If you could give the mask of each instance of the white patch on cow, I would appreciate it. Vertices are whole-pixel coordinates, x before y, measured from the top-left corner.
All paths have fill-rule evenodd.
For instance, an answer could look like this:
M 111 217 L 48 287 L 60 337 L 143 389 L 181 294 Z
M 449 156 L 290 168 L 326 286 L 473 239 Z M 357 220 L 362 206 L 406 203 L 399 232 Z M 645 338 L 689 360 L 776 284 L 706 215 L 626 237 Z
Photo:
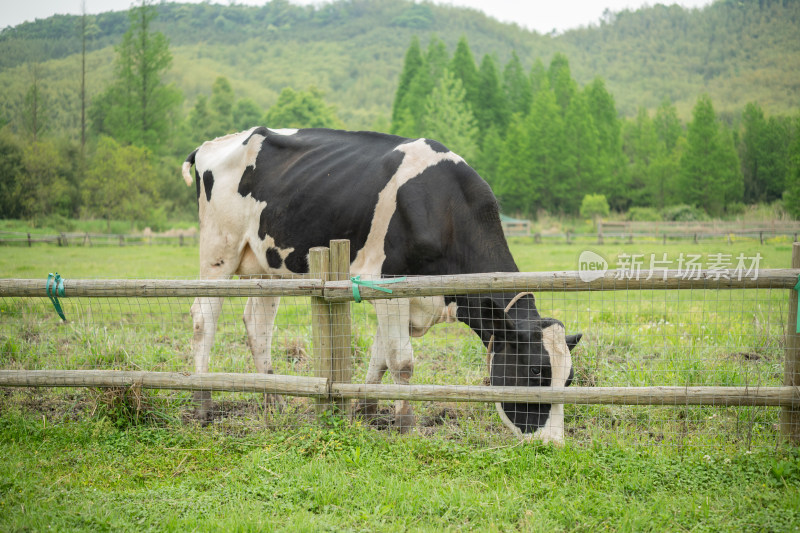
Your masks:
M 550 356 L 551 372 L 551 387 L 565 388 L 572 365 L 571 354 L 566 343 L 565 328 L 559 324 L 554 324 L 543 329 L 542 339 L 544 348 Z M 502 407 L 501 402 L 495 402 L 495 408 L 503 423 L 507 427 L 519 438 L 525 440 L 540 440 L 544 443 L 563 444 L 564 440 L 564 404 L 551 404 L 550 412 L 545 425 L 538 429 L 532 434 L 523 434 L 520 428 L 515 425 L 508 417 Z M 489 367 L 490 369 L 494 353 L 490 353 Z
M 264 139 L 263 135 L 253 134 L 254 128 L 246 131 L 217 138 L 202 145 L 195 158 L 196 169 L 201 179 L 206 171 L 210 170 L 215 178 L 209 202 L 201 189 L 199 200 L 200 238 L 200 253 L 201 269 L 211 273 L 215 268 L 224 270 L 228 276 L 234 273 L 242 275 L 273 274 L 292 274 L 285 265 L 285 259 L 294 249 L 277 247 L 273 237 L 267 234 L 263 240 L 258 235 L 260 216 L 267 202 L 257 200 L 250 195 L 243 197 L 238 192 L 239 183 L 246 167 L 254 167 Z M 284 261 L 279 269 L 270 268 L 265 257 L 268 248 L 276 248 Z M 214 224 L 205 224 L 205 220 L 211 220 Z M 249 142 L 245 146 L 244 141 L 249 138 Z
M 451 152 L 436 152 L 422 139 L 418 139 L 413 142 L 402 144 L 395 149 L 406 154 L 395 174 L 380 193 L 374 212 L 370 230 L 365 245 L 358 253 L 355 260 L 351 266 L 351 273 L 356 274 L 368 274 L 379 275 L 386 257 L 384 245 L 391 219 L 397 209 L 397 194 L 400 187 L 412 179 L 421 175 L 423 171 L 444 161 L 451 161 L 457 163 L 464 162 L 461 157 Z
M 566 343 L 566 333 L 564 327 L 558 323 L 543 329 L 542 337 L 544 346 L 550 356 L 551 372 L 551 387 L 565 388 L 572 366 L 571 354 Z M 551 442 L 557 444 L 562 444 L 564 440 L 564 404 L 552 404 L 549 417 L 544 426 L 536 431 L 532 438 L 541 440 L 546 443 Z
M 270 131 L 276 134 L 281 135 L 288 136 L 295 135 L 298 131 L 298 129 L 285 128 L 279 129 L 274 129 L 270 128 Z
M 443 296 L 436 296 L 434 297 L 422 297 L 410 299 L 410 334 L 414 337 L 421 337 L 434 325 L 444 322 L 453 322 L 457 321 L 457 305 L 454 301 L 445 307 L 445 301 Z

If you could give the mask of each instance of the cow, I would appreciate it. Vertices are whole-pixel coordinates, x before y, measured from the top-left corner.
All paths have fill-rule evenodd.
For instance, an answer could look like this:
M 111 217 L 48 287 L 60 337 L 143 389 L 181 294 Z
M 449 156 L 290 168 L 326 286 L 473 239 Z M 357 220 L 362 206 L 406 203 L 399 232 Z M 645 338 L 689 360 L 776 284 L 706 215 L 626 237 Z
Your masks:
M 309 250 L 335 239 L 351 240 L 351 274 L 367 279 L 405 275 L 442 275 L 518 271 L 502 231 L 497 201 L 489 186 L 463 159 L 435 140 L 406 138 L 374 132 L 354 132 L 325 129 L 274 129 L 258 127 L 207 141 L 187 157 L 181 171 L 187 185 L 192 186 L 192 164 L 198 200 L 200 273 L 202 279 L 227 279 L 233 275 L 280 277 L 309 272 Z M 540 316 L 531 293 L 491 293 L 373 301 L 378 323 L 371 349 L 366 383 L 379 383 L 388 369 L 395 384 L 409 384 L 415 367 L 410 336 L 421 336 L 436 323 L 461 321 L 478 335 L 488 351 L 490 383 L 496 386 L 569 386 L 573 377 L 571 351 L 582 335 L 567 335 L 561 321 Z M 518 437 L 559 443 L 563 441 L 563 405 L 502 402 L 495 405 L 503 423 Z M 271 374 L 271 339 L 279 297 L 250 297 L 245 306 L 244 321 L 257 372 Z M 199 296 L 192 305 L 194 366 L 197 373 L 208 372 L 210 352 L 223 299 Z M 396 401 L 394 424 L 403 433 L 415 424 L 410 401 Z M 207 419 L 210 406 L 210 393 L 195 394 L 197 416 Z M 362 405 L 366 414 L 374 413 L 378 403 L 369 400 Z

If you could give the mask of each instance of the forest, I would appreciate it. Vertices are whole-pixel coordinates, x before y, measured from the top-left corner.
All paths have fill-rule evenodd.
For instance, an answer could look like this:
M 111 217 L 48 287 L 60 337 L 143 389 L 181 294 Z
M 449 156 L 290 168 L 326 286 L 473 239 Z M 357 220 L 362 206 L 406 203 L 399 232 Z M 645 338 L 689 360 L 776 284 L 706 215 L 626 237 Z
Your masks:
M 584 197 L 602 197 L 608 208 L 639 220 L 735 217 L 752 204 L 773 203 L 789 216 L 800 217 L 800 114 L 797 107 L 798 82 L 794 71 L 800 52 L 796 36 L 800 13 L 797 2 L 717 2 L 699 11 L 661 5 L 606 15 L 597 25 L 545 36 L 490 19 L 477 11 L 423 3 L 353 0 L 303 7 L 275 0 L 258 7 L 207 4 L 140 4 L 125 12 L 86 16 L 55 16 L 0 31 L 0 79 L 10 88 L 0 96 L 0 218 L 23 218 L 35 225 L 47 217 L 122 219 L 159 229 L 194 216 L 194 194 L 176 176 L 182 158 L 204 140 L 259 124 L 275 127 L 326 127 L 379 130 L 410 137 L 434 137 L 464 157 L 492 186 L 505 213 L 533 217 L 542 212 L 568 216 L 583 216 Z

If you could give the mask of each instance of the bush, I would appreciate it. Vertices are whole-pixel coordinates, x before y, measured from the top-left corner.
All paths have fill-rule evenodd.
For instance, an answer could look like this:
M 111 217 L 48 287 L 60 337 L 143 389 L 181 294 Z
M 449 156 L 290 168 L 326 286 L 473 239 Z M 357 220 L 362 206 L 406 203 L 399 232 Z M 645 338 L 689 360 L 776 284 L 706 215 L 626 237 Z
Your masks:
M 741 215 L 745 213 L 747 209 L 747 207 L 744 203 L 740 202 L 734 202 L 725 206 L 725 210 L 726 214 L 731 215 Z
M 661 221 L 662 217 L 657 209 L 649 207 L 632 207 L 627 214 L 627 220 L 632 221 Z
M 585 218 L 594 218 L 608 215 L 610 211 L 609 205 L 605 196 L 601 194 L 589 194 L 584 196 L 580 209 L 580 215 Z
M 687 222 L 708 220 L 709 218 L 705 211 L 696 207 L 682 204 L 682 205 L 669 206 L 664 208 L 661 212 L 663 220 L 670 221 L 680 221 Z

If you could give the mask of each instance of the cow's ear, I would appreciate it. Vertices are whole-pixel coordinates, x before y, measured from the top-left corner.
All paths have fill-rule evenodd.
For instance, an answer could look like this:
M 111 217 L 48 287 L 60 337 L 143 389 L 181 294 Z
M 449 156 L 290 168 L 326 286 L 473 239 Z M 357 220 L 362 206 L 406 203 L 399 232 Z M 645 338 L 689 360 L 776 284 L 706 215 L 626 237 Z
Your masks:
M 576 333 L 578 334 L 571 335 L 567 335 L 566 338 L 566 342 L 568 347 L 570 351 L 570 353 L 573 349 L 578 343 L 582 337 L 582 333 Z
M 486 297 L 481 299 L 481 314 L 485 329 L 491 331 L 495 336 L 497 340 L 511 340 L 516 338 L 516 322 L 505 312 L 504 308 L 497 303 L 492 298 Z

